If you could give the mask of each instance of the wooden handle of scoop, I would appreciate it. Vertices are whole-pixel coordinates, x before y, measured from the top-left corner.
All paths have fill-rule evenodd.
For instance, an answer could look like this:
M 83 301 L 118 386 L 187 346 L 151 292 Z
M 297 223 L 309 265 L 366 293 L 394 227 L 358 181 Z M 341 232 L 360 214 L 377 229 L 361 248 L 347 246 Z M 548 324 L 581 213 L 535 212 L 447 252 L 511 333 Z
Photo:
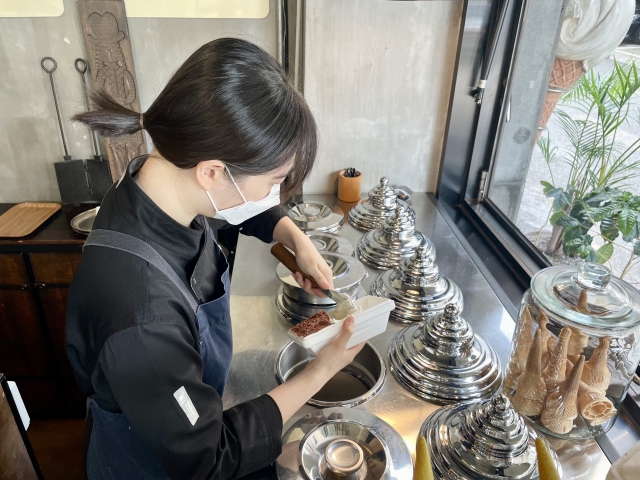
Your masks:
M 271 254 L 277 259 L 287 268 L 292 272 L 298 272 L 311 281 L 312 288 L 320 288 L 317 283 L 313 277 L 302 272 L 297 263 L 296 258 L 283 244 L 279 243 L 275 243 L 271 249 Z

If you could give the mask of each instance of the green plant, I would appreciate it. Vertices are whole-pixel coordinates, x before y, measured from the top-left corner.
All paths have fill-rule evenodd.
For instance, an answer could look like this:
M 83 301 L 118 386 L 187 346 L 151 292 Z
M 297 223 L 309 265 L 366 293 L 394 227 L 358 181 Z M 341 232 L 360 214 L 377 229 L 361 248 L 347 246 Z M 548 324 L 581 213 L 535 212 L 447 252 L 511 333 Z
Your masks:
M 640 148 L 640 138 L 636 140 L 626 148 L 616 139 L 618 128 L 628 120 L 632 103 L 632 97 L 640 87 L 640 80 L 635 63 L 620 64 L 614 60 L 614 68 L 607 76 L 602 77 L 592 69 L 568 92 L 562 98 L 562 105 L 568 105 L 580 111 L 586 118 L 576 119 L 560 107 L 555 112 L 571 144 L 567 161 L 571 168 L 567 185 L 575 189 L 574 196 L 579 197 L 586 195 L 588 191 L 606 187 L 620 187 L 639 175 L 640 160 L 631 160 L 632 155 Z
M 607 263 L 614 252 L 614 241 L 620 236 L 629 246 L 617 245 L 630 253 L 627 264 L 619 276 L 623 278 L 634 265 L 640 262 L 640 196 L 627 192 L 606 187 L 592 192 L 574 203 L 567 214 L 563 209 L 557 212 L 552 216 L 552 221 L 555 225 L 563 227 L 562 241 L 563 253 L 568 256 L 579 256 L 589 262 Z M 599 248 L 595 249 L 593 245 L 596 236 L 600 236 L 604 242 Z M 591 230 L 594 225 L 598 227 L 599 234 L 590 235 Z M 544 188 L 549 189 L 550 185 Z
M 554 255 L 561 247 L 564 254 L 602 263 L 608 261 L 614 250 L 613 240 L 621 233 L 625 241 L 631 243 L 631 257 L 624 274 L 633 266 L 639 247 L 638 225 L 640 210 L 639 197 L 622 190 L 634 179 L 640 176 L 640 161 L 632 157 L 640 148 L 640 138 L 626 146 L 617 139 L 618 127 L 632 119 L 639 120 L 630 116 L 633 95 L 640 89 L 640 80 L 635 63 L 620 64 L 614 60 L 614 69 L 604 77 L 592 69 L 568 92 L 561 99 L 561 107 L 554 112 L 571 146 L 563 152 L 562 160 L 570 166 L 569 177 L 565 186 L 561 188 L 555 184 L 551 163 L 558 155 L 559 150 L 552 146 L 549 136 L 540 138 L 538 145 L 547 163 L 551 182 L 543 181 L 544 194 L 554 200 L 546 220 L 553 226 L 552 237 L 546 253 Z M 592 245 L 594 238 L 588 233 L 594 225 L 599 225 L 604 244 L 595 250 Z M 581 112 L 581 118 L 573 118 L 562 106 L 569 106 Z

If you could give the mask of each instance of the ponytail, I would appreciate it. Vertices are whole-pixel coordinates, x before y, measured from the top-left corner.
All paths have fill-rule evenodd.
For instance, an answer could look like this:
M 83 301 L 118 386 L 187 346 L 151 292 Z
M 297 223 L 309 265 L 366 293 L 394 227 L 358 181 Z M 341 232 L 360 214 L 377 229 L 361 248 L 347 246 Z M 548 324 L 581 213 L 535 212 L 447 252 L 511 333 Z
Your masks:
M 101 135 L 107 137 L 116 137 L 126 135 L 133 134 L 143 129 L 142 122 L 143 115 L 123 106 L 116 101 L 104 91 L 95 91 L 91 93 L 91 100 L 95 106 L 95 110 L 77 114 L 71 120 L 85 124 Z
M 194 168 L 201 161 L 216 159 L 224 162 L 234 178 L 267 174 L 293 162 L 292 167 L 282 187 L 282 194 L 286 196 L 299 189 L 313 167 L 318 146 L 316 123 L 304 98 L 292 85 L 286 73 L 276 59 L 254 44 L 241 39 L 223 38 L 209 42 L 193 53 L 175 73 L 162 91 L 144 114 L 144 127 L 141 115 L 119 104 L 102 91 L 92 95 L 97 110 L 76 115 L 73 119 L 89 126 L 102 135 L 111 137 L 135 133 L 144 128 L 152 141 L 155 148 L 163 158 L 182 169 Z

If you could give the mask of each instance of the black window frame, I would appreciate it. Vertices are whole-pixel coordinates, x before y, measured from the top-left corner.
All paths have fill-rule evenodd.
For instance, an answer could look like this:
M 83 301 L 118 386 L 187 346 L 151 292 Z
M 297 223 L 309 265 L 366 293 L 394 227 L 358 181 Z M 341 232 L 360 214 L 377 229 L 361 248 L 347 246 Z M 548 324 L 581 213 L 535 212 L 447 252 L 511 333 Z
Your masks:
M 490 171 L 491 163 L 499 133 L 503 102 L 508 96 L 510 74 L 517 59 L 517 45 L 527 5 L 527 0 L 487 0 L 483 2 L 466 0 L 458 45 L 458 55 L 451 95 L 436 197 L 460 230 L 481 237 L 485 244 L 479 246 L 484 252 L 487 266 L 501 288 L 511 293 L 507 295 L 511 302 L 507 307 L 510 312 L 518 309 L 521 295 L 528 287 L 532 276 L 538 271 L 551 265 L 544 255 L 529 241 L 486 195 L 479 202 L 478 193 Z M 483 63 L 490 57 L 491 39 L 495 30 L 499 30 L 495 40 L 494 52 L 485 90 L 480 105 L 474 98 Z M 500 23 L 500 9 L 507 4 L 504 21 Z

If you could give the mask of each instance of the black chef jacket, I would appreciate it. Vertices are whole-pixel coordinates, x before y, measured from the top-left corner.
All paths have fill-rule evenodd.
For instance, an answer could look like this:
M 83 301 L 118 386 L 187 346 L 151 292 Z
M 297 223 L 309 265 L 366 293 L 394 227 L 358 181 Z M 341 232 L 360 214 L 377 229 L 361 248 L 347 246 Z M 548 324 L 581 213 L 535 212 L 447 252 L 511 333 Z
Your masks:
M 139 437 L 160 455 L 164 469 L 172 479 L 228 479 L 240 477 L 272 463 L 281 452 L 282 419 L 279 409 L 271 397 L 265 395 L 223 411 L 222 401 L 216 390 L 202 381 L 203 364 L 199 352 L 199 336 L 195 315 L 181 294 L 164 274 L 137 256 L 113 249 L 92 247 L 85 250 L 68 295 L 66 326 L 66 349 L 77 382 L 84 394 L 94 399 L 100 407 L 111 412 L 123 412 Z M 166 215 L 138 186 L 127 171 L 120 183 L 110 188 L 101 206 L 93 228 L 112 230 L 132 235 L 146 242 L 158 251 L 191 290 L 199 303 L 211 301 L 220 295 L 222 272 L 215 271 L 214 243 L 206 237 L 205 218 L 199 215 L 188 228 Z M 270 242 L 276 224 L 284 214 L 280 207 L 276 207 L 242 223 L 242 233 Z M 182 386 L 186 388 L 200 416 L 193 427 L 178 405 L 172 393 Z

